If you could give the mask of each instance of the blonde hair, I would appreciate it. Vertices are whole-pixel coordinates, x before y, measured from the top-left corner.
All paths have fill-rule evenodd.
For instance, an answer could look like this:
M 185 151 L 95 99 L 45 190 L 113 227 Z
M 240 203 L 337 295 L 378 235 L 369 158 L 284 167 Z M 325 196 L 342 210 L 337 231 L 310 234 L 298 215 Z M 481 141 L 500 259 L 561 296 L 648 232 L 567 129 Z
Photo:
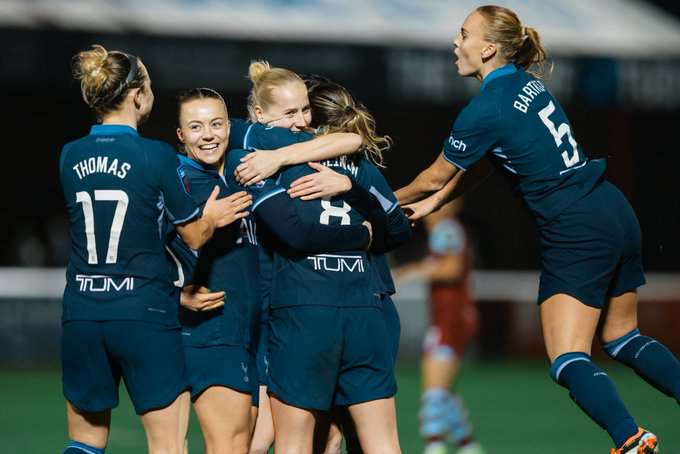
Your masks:
M 250 93 L 248 97 L 248 109 L 250 121 L 257 122 L 255 107 L 258 106 L 264 110 L 268 110 L 271 105 L 275 103 L 273 95 L 273 90 L 287 84 L 296 82 L 304 84 L 301 78 L 295 73 L 289 70 L 283 68 L 271 67 L 269 63 L 265 61 L 252 61 L 248 70 L 248 77 L 253 85 Z
M 533 28 L 523 26 L 517 14 L 508 8 L 492 5 L 477 7 L 476 11 L 485 19 L 485 40 L 498 44 L 498 52 L 503 61 L 514 64 L 525 69 L 529 73 L 539 78 L 545 78 L 551 74 L 553 67 L 552 62 L 546 75 L 544 67 L 548 56 L 546 50 L 541 42 L 539 33 Z M 538 65 L 539 70 L 535 71 L 528 69 L 533 65 Z
M 82 98 L 95 113 L 99 121 L 108 113 L 119 107 L 129 89 L 141 87 L 144 82 L 145 74 L 140 68 L 141 61 L 137 57 L 118 51 L 107 51 L 102 45 L 94 44 L 92 50 L 80 52 L 73 57 L 72 64 L 74 77 L 80 81 Z
M 320 76 L 304 76 L 307 87 L 313 114 L 314 123 L 321 125 L 319 134 L 328 134 L 336 132 L 348 132 L 355 133 L 361 136 L 364 144 L 363 152 L 365 157 L 378 167 L 384 167 L 383 153 L 391 147 L 392 141 L 390 137 L 377 135 L 375 119 L 361 103 L 356 101 L 350 92 L 342 86 Z

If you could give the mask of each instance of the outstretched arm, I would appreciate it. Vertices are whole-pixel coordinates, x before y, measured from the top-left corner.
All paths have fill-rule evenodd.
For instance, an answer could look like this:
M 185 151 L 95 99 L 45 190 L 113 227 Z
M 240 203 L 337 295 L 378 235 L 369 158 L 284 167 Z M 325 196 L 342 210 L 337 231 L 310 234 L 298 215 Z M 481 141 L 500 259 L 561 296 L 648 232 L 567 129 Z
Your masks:
M 416 202 L 422 200 L 428 196 L 444 188 L 444 186 L 460 172 L 459 168 L 450 163 L 445 158 L 441 152 L 436 161 L 423 171 L 408 185 L 396 191 L 395 194 L 401 205 Z
M 304 163 L 312 161 L 320 161 L 358 152 L 363 144 L 361 137 L 354 133 L 334 133 L 317 137 L 311 140 L 290 145 L 272 151 L 268 150 L 254 151 L 243 157 L 234 174 L 238 183 L 247 186 L 258 182 L 272 175 L 284 166 Z
M 466 172 L 460 172 L 446 184 L 444 188 L 428 197 L 418 202 L 407 204 L 402 207 L 410 221 L 414 223 L 428 214 L 437 211 L 448 202 L 457 198 L 478 185 L 492 173 L 493 167 L 487 159 L 482 159 L 475 164 Z

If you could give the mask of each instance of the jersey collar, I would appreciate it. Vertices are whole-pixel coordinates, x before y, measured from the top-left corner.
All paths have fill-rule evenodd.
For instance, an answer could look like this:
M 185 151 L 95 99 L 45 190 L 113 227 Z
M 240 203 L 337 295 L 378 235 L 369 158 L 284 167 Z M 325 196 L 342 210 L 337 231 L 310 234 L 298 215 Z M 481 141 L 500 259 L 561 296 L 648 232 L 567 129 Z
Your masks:
M 99 124 L 91 126 L 90 135 L 100 135 L 104 134 L 108 135 L 119 134 L 127 134 L 135 136 L 139 136 L 138 132 L 133 128 L 127 125 L 111 124 Z
M 178 155 L 181 164 L 187 166 L 192 167 L 206 173 L 211 174 L 218 175 L 218 172 L 214 170 L 205 168 L 199 163 L 195 161 L 187 156 L 183 155 Z
M 510 63 L 496 69 L 487 75 L 484 79 L 482 83 L 481 90 L 484 90 L 490 81 L 503 76 L 507 75 L 512 74 L 518 71 L 518 68 L 512 63 Z

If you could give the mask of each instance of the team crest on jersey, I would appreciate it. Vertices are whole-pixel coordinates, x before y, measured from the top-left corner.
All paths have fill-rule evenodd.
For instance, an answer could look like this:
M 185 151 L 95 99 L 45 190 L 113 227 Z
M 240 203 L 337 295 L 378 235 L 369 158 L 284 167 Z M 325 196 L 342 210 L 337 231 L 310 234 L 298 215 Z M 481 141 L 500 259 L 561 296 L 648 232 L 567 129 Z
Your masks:
M 253 184 L 252 186 L 255 188 L 261 189 L 262 188 L 265 186 L 265 180 L 262 180 L 258 182 Z
M 188 195 L 190 193 L 190 189 L 189 182 L 183 167 L 181 164 L 177 169 L 177 172 L 180 179 L 183 185 L 185 191 Z

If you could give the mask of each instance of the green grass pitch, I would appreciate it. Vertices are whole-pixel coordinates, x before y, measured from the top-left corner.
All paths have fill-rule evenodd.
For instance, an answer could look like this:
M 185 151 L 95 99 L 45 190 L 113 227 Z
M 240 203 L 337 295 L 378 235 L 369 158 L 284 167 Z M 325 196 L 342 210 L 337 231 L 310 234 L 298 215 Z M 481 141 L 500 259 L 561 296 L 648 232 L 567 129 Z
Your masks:
M 463 369 L 457 387 L 471 413 L 476 435 L 489 454 L 555 454 L 579 452 L 590 454 L 607 454 L 612 446 L 607 434 L 586 417 L 569 398 L 566 391 L 550 381 L 545 362 L 504 362 L 472 362 Z M 60 453 L 64 448 L 67 438 L 64 403 L 61 393 L 60 371 L 54 369 L 0 370 L 0 452 L 29 454 Z M 611 362 L 605 362 L 603 367 L 615 381 L 624 400 L 639 423 L 659 435 L 661 454 L 680 454 L 680 406 L 646 384 L 632 372 Z M 416 454 L 422 451 L 422 443 L 418 436 L 417 421 L 420 385 L 417 363 L 403 362 L 397 366 L 399 389 L 396 401 L 402 450 L 405 454 Z M 120 406 L 114 410 L 110 441 L 106 453 L 146 453 L 143 430 L 123 387 Z M 198 423 L 192 416 L 189 438 L 190 453 L 204 452 Z

